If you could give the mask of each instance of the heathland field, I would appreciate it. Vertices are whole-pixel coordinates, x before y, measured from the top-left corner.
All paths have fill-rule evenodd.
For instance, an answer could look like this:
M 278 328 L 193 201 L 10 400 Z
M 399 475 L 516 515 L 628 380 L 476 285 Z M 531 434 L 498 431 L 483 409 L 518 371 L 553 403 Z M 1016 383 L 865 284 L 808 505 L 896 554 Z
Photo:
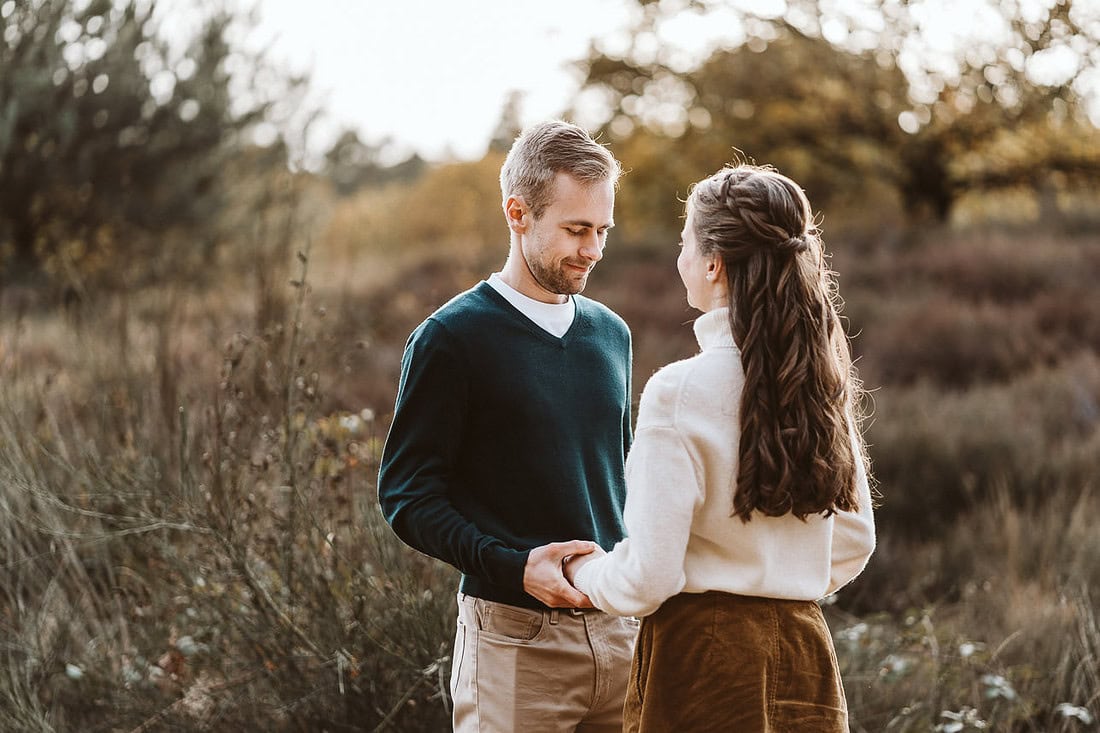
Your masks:
M 438 306 L 501 266 L 508 246 L 496 176 L 520 125 L 522 93 L 509 98 L 482 160 L 432 163 L 347 129 L 326 152 L 307 155 L 306 130 L 315 118 L 304 78 L 283 73 L 243 44 L 231 3 L 187 3 L 196 32 L 190 45 L 169 44 L 157 34 L 153 3 L 136 0 L 0 0 L 0 731 L 389 731 L 433 733 L 447 729 L 457 572 L 403 547 L 380 518 L 375 495 L 377 464 L 392 412 L 402 348 L 411 329 Z M 977 2 L 996 28 L 951 55 L 924 36 L 931 18 L 957 4 L 903 1 L 738 3 L 622 0 L 636 11 L 621 38 L 594 43 L 581 63 L 577 107 L 625 165 L 610 243 L 585 292 L 620 312 L 634 332 L 634 399 L 657 367 L 693 353 L 692 318 L 673 262 L 687 187 L 733 159 L 772 164 L 807 188 L 838 276 L 846 324 L 868 394 L 865 431 L 877 484 L 878 548 L 863 576 L 824 603 L 838 651 L 855 733 L 1081 733 L 1100 730 L 1100 247 L 1099 21 L 1094 2 Z M 730 34 L 704 59 L 674 53 L 661 32 L 694 20 Z
M 5 730 L 385 729 L 430 731 L 445 728 L 456 572 L 403 548 L 380 520 L 374 496 L 375 471 L 394 396 L 400 352 L 409 329 L 438 305 L 500 264 L 505 245 L 396 252 L 340 246 L 339 209 L 322 235 L 287 268 L 217 279 L 203 289 L 179 286 L 103 296 L 67 313 L 44 308 L 16 288 L 6 292 L 0 334 L 0 498 L 3 502 L 0 611 L 5 628 L 0 725 Z M 1100 537 L 1095 530 L 1100 443 L 1100 240 L 1090 230 L 947 226 L 907 239 L 827 236 L 873 413 L 865 426 L 879 491 L 879 548 L 863 576 L 827 603 L 856 731 L 994 730 L 1095 731 L 1100 677 Z M 690 318 L 674 267 L 675 247 L 633 247 L 613 241 L 588 290 L 625 316 L 635 338 L 635 395 L 658 365 L 693 353 Z

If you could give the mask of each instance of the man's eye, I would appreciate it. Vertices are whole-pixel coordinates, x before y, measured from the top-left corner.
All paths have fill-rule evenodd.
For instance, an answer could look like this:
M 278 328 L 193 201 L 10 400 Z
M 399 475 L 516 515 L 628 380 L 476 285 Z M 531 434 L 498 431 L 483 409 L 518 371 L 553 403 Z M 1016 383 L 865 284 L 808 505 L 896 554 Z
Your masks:
M 585 229 L 568 229 L 569 233 L 575 236 L 581 236 L 585 233 Z

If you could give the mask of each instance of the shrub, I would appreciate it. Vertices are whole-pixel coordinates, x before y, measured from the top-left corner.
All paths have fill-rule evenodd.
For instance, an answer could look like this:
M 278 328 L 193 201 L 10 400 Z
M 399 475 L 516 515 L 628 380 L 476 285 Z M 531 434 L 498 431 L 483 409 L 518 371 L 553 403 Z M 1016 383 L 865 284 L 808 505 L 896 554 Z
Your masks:
M 959 300 L 934 296 L 914 301 L 902 301 L 885 317 L 881 316 L 864 327 L 861 338 L 866 380 L 875 384 L 911 384 L 922 379 L 943 387 L 962 388 L 979 382 L 1002 381 L 1051 359 L 1054 355 L 1048 335 L 1036 327 L 1033 316 L 1027 309 L 998 307 L 990 304 L 975 305 Z
M 852 731 L 922 731 L 968 718 L 996 731 L 1076 731 L 1088 729 L 1082 722 L 1096 719 L 1100 672 L 1100 631 L 1095 610 L 1100 604 L 1100 542 L 1090 520 L 1100 508 L 1097 494 L 1069 484 L 1052 486 L 1044 500 L 1022 508 L 1003 490 L 943 529 L 935 542 L 914 541 L 883 530 L 878 549 L 864 574 L 840 595 L 847 612 L 828 606 L 851 712 Z M 862 603 L 851 604 L 852 596 L 862 597 Z
M 1093 272 L 1086 253 L 1096 245 L 1089 240 L 1053 239 L 1048 235 L 1037 233 L 1033 236 L 1010 236 L 973 231 L 931 242 L 897 262 L 899 268 L 912 269 L 914 275 L 933 282 L 954 297 L 975 302 L 990 301 L 1004 303 L 1027 302 L 1039 294 L 1055 292 L 1070 284 L 1092 282 L 1099 273 Z
M 446 684 L 453 617 L 454 571 L 403 548 L 384 525 L 372 498 L 380 436 L 370 412 L 324 411 L 318 347 L 326 343 L 305 310 L 305 284 L 288 320 L 260 332 L 239 333 L 224 346 L 219 377 L 166 421 L 155 363 L 123 357 L 116 365 L 117 378 L 90 410 L 71 409 L 64 399 L 41 399 L 41 386 L 27 380 L 7 388 L 0 406 L 0 485 L 4 511 L 0 526 L 0 615 L 9 620 L 3 657 L 10 674 L 0 680 L 0 727 L 6 730 L 179 729 L 246 729 L 287 730 L 391 727 L 411 731 L 438 731 L 448 721 Z
M 960 393 L 945 392 L 924 382 L 909 388 L 887 388 L 875 394 L 875 414 L 869 429 L 870 451 L 883 496 L 880 517 L 889 531 L 935 535 L 961 512 L 987 497 L 992 488 L 1003 485 L 1016 500 L 1039 502 L 1052 484 L 1081 485 L 1100 465 L 1100 357 L 1085 354 L 1060 366 L 1042 368 L 1002 385 L 981 385 Z
M 438 256 L 478 253 L 493 247 L 502 257 L 507 253 L 508 232 L 502 213 L 498 177 L 502 158 L 491 155 L 478 162 L 448 164 L 430 170 L 409 186 L 399 184 L 380 189 L 367 189 L 338 203 L 321 241 L 326 251 L 345 257 L 363 250 L 384 253 L 391 256 L 413 248 L 421 255 L 433 253 Z

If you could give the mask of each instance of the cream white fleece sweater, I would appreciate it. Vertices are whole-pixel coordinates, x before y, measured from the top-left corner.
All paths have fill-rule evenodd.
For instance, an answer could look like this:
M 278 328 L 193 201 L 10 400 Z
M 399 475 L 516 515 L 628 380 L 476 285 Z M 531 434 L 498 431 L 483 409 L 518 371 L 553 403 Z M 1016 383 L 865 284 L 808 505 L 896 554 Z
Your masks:
M 628 536 L 606 555 L 586 564 L 576 573 L 575 584 L 601 609 L 615 615 L 650 615 L 668 598 L 680 592 L 695 593 L 716 590 L 744 595 L 814 601 L 834 592 L 861 573 L 876 545 L 871 498 L 866 473 L 860 464 L 857 474 L 859 511 L 838 513 L 826 518 L 816 514 L 803 521 L 791 515 L 770 518 L 756 512 L 748 524 L 731 515 L 733 488 L 738 469 L 739 411 L 744 378 L 740 357 L 728 325 L 728 308 L 707 311 L 693 325 L 702 353 L 662 368 L 648 381 L 641 398 L 634 442 L 626 462 L 627 497 L 624 516 Z

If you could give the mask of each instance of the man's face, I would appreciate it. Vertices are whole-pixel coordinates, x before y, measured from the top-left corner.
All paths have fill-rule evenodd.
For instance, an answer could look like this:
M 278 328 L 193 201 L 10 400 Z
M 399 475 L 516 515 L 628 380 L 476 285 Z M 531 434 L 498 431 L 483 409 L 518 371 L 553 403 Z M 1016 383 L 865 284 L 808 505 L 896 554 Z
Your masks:
M 587 183 L 580 183 L 566 173 L 560 171 L 555 177 L 552 201 L 539 219 L 534 220 L 521 240 L 523 257 L 537 290 L 546 302 L 561 302 L 564 296 L 580 293 L 585 287 L 588 275 L 602 256 L 609 230 L 613 225 L 614 187 L 610 181 Z

